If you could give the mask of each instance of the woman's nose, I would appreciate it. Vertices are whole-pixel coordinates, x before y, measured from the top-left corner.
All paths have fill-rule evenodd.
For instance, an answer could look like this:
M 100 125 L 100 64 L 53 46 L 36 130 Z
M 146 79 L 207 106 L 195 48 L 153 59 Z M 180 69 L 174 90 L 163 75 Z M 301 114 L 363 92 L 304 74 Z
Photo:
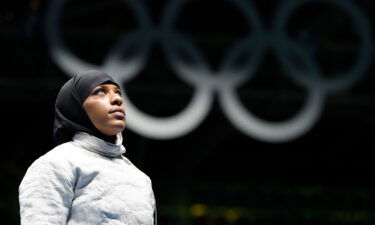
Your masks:
M 120 95 L 117 93 L 112 93 L 111 98 L 111 104 L 116 105 L 122 105 L 123 101 L 121 95 Z

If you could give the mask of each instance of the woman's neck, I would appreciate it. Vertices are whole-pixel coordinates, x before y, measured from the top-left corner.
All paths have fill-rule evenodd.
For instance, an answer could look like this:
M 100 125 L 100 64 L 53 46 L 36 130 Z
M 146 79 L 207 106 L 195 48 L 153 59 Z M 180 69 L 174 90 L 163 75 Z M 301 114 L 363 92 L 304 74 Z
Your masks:
M 92 135 L 97 136 L 95 137 L 99 138 L 107 142 L 114 144 L 116 144 L 117 136 L 118 135 L 108 136 L 103 134 L 99 132 L 96 132 L 96 133 Z

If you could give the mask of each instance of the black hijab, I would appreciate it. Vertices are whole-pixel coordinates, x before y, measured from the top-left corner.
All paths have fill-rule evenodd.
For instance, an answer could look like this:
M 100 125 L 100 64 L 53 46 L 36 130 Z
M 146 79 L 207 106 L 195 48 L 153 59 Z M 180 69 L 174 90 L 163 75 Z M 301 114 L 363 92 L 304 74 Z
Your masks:
M 55 114 L 53 135 L 55 144 L 58 145 L 70 141 L 77 131 L 85 132 L 91 134 L 108 142 L 115 143 L 116 135 L 112 136 L 107 136 L 97 130 L 90 120 L 83 107 L 83 103 L 95 87 L 102 84 L 109 83 L 119 86 L 113 79 L 113 78 L 99 70 L 91 70 L 77 74 L 64 84 L 58 93 L 55 105 Z

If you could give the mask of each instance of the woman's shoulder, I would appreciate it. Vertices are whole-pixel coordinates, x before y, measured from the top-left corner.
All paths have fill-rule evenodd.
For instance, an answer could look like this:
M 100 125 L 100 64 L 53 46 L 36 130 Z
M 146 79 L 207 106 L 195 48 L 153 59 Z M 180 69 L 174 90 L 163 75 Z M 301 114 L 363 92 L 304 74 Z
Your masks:
M 126 157 L 122 155 L 122 160 L 124 160 L 126 164 L 132 168 L 136 173 L 138 177 L 140 177 L 150 183 L 151 183 L 151 180 L 149 176 L 135 165 Z
M 92 159 L 99 157 L 98 154 L 96 154 L 76 144 L 72 141 L 58 145 L 49 151 L 38 159 L 47 162 L 52 162 L 52 163 L 56 162 L 60 164 L 63 163 L 67 163 L 71 165 L 76 165 L 78 166 L 88 161 L 89 158 Z
M 30 168 L 40 165 L 50 165 L 55 166 L 53 165 L 59 166 L 66 165 L 70 165 L 74 164 L 76 154 L 78 153 L 77 148 L 78 147 L 74 146 L 71 142 L 66 142 L 55 147 L 39 157 L 30 165 Z
M 19 187 L 19 191 L 24 191 L 28 188 L 30 184 L 34 184 L 42 182 L 51 182 L 53 183 L 57 181 L 70 181 L 68 182 L 71 186 L 75 181 L 77 164 L 74 161 L 74 157 L 71 153 L 71 151 L 74 151 L 74 147 L 69 143 L 65 143 L 54 148 L 48 152 L 38 158 L 29 166 Z
M 61 160 L 65 160 L 74 159 L 74 155 L 79 152 L 77 152 L 77 147 L 71 142 L 66 142 L 55 147 L 42 156 L 41 158 L 47 159 L 51 159 L 58 158 Z

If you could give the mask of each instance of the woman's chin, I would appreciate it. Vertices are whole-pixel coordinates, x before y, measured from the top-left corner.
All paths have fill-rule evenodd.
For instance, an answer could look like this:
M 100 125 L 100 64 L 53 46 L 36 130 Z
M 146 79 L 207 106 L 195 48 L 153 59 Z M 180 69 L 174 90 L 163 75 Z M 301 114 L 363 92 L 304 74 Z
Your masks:
M 117 122 L 117 124 L 105 127 L 107 128 L 105 129 L 99 129 L 99 131 L 108 136 L 112 136 L 116 135 L 121 132 L 125 129 L 125 123 L 118 124 Z

